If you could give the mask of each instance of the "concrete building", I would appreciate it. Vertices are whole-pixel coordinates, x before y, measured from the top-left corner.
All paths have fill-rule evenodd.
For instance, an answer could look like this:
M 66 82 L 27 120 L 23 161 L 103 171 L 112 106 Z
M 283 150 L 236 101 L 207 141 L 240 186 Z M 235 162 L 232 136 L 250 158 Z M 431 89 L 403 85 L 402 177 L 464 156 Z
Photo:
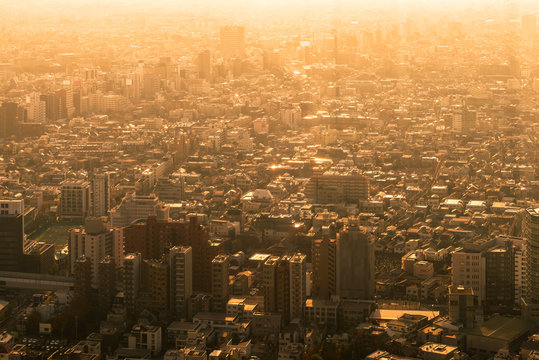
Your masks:
M 485 292 L 486 273 L 485 266 L 485 258 L 483 250 L 466 250 L 463 248 L 458 248 L 452 255 L 452 283 L 455 287 L 461 285 L 465 287 L 472 288 L 474 293 L 477 297 L 480 305 L 484 302 L 486 297 Z
M 162 205 L 157 197 L 153 194 L 146 196 L 136 195 L 134 192 L 126 194 L 119 205 L 110 210 L 111 226 L 116 227 L 125 227 L 130 225 L 134 221 L 140 219 L 145 219 L 149 216 L 156 216 L 163 205 Z M 167 219 L 168 215 L 166 215 Z
M 511 241 L 507 241 L 503 246 L 496 246 L 486 251 L 485 262 L 486 271 L 485 278 L 485 298 L 487 307 L 503 306 L 510 309 L 514 304 L 515 288 L 515 257 L 513 245 Z
M 222 254 L 215 257 L 212 261 L 211 267 L 212 277 L 211 285 L 212 303 L 212 312 L 224 312 L 226 311 L 229 294 L 229 256 Z
M 340 231 L 337 235 L 336 246 L 336 265 L 337 295 L 342 298 L 356 299 L 365 300 L 370 299 L 374 296 L 375 288 L 374 249 L 374 240 L 367 228 L 353 226 L 349 226 Z
M 289 264 L 290 256 L 285 256 L 281 257 L 275 256 L 270 256 L 265 262 L 262 269 L 262 273 L 264 289 L 264 311 L 270 313 L 280 313 L 283 317 L 284 322 L 288 324 L 290 312 L 290 268 Z
M 192 248 L 193 268 L 193 291 L 200 291 L 211 292 L 211 262 L 217 255 L 223 252 L 223 244 L 210 241 L 207 229 L 199 223 L 196 216 L 190 216 L 188 221 L 173 221 L 167 218 L 162 218 L 151 216 L 134 222 L 123 230 L 123 236 L 125 251 L 127 253 L 140 253 L 143 260 L 150 259 L 160 259 L 169 248 L 175 246 L 188 246 Z
M 526 318 L 539 322 L 539 208 L 530 208 L 526 210 L 523 231 L 524 236 L 527 241 L 526 246 L 526 277 L 527 281 L 526 292 L 523 305 L 523 311 Z
M 466 328 L 474 328 L 477 306 L 477 297 L 474 293 L 472 288 L 466 288 L 462 286 L 453 286 L 449 288 L 449 316 L 450 320 L 461 324 Z
M 61 183 L 60 206 L 60 219 L 72 221 L 83 221 L 90 213 L 91 206 L 90 187 L 90 183 L 83 180 L 67 180 Z
M 192 294 L 193 282 L 192 248 L 180 246 L 171 247 L 169 254 L 170 278 L 170 302 L 171 310 L 177 317 L 187 319 L 188 301 Z
M 301 318 L 303 314 L 303 307 L 307 297 L 306 290 L 307 292 L 306 275 L 306 255 L 298 253 L 292 256 L 289 261 L 290 267 L 289 274 L 290 272 L 290 319 Z
M 115 242 L 120 241 L 119 229 L 111 229 L 103 218 L 89 217 L 86 219 L 84 227 L 74 228 L 69 231 L 68 245 L 69 253 L 70 272 L 73 273 L 74 263 L 78 257 L 84 255 L 91 261 L 92 267 L 92 281 L 93 287 L 97 287 L 98 273 L 98 263 L 107 256 L 111 256 L 114 259 L 124 255 L 115 253 Z
M 109 173 L 102 173 L 95 175 L 91 182 L 92 204 L 92 215 L 97 217 L 102 216 L 108 216 L 109 211 L 111 208 L 111 182 Z
M 129 334 L 128 339 L 128 348 L 135 349 L 145 349 L 151 351 L 152 356 L 156 356 L 160 354 L 162 350 L 162 328 L 158 326 L 144 325 L 134 325 Z
M 135 313 L 136 307 L 136 300 L 141 284 L 141 257 L 140 253 L 126 255 L 124 259 L 123 276 L 123 287 L 125 303 L 127 309 L 131 314 Z
M 19 271 L 23 255 L 23 251 L 25 239 L 24 226 L 24 204 L 23 200 L 10 200 L 0 199 L 0 271 Z
M 367 200 L 369 195 L 369 183 L 367 178 L 361 174 L 357 168 L 335 167 L 323 172 L 319 171 L 315 169 L 313 175 L 309 181 L 305 189 L 305 195 L 315 203 L 327 204 L 330 203 L 358 203 L 362 200 Z
M 329 299 L 332 295 L 336 295 L 336 243 L 336 239 L 329 239 L 329 237 L 325 237 L 322 239 L 312 241 L 312 262 L 313 266 L 312 277 L 312 295 L 314 298 L 325 299 Z
M 223 26 L 220 30 L 221 51 L 224 58 L 243 58 L 245 55 L 245 28 L 242 26 Z

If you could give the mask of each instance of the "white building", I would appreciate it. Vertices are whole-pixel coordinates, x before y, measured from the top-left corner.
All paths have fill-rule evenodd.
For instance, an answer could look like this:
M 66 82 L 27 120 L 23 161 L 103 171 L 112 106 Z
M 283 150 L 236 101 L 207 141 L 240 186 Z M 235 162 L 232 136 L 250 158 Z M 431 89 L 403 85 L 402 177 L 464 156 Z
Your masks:
M 151 194 L 147 196 L 143 196 L 137 195 L 134 193 L 129 193 L 122 199 L 121 203 L 110 211 L 111 222 L 111 226 L 116 227 L 124 227 L 129 225 L 134 221 L 140 219 L 145 219 L 151 215 L 155 216 L 162 207 L 163 205 L 155 195 Z
M 69 251 L 69 255 L 70 273 L 73 274 L 75 267 L 75 262 L 80 256 L 84 256 L 90 260 L 92 268 L 92 285 L 97 288 L 98 265 L 101 260 L 108 255 L 113 257 L 117 262 L 119 257 L 123 257 L 123 254 L 115 254 L 115 241 L 121 238 L 119 230 L 110 228 L 107 223 L 103 221 L 103 218 L 87 217 L 84 227 L 74 228 L 69 231 L 68 247 Z

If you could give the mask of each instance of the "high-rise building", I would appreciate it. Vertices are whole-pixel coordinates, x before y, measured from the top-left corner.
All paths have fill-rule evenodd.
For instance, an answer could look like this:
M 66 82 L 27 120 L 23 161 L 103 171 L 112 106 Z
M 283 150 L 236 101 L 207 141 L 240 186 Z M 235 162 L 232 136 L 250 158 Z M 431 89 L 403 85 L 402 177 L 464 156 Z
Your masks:
M 212 261 L 212 280 L 211 284 L 212 292 L 211 290 L 212 298 L 212 311 L 217 312 L 226 312 L 226 305 L 229 299 L 229 258 L 227 255 L 221 254 L 215 257 Z
M 95 175 L 91 182 L 92 202 L 92 215 L 97 217 L 100 216 L 108 216 L 108 213 L 111 208 L 111 189 L 110 174 L 105 172 Z
M 55 121 L 59 119 L 59 98 L 54 94 L 43 94 L 40 96 L 40 100 L 45 102 L 45 109 L 46 119 L 50 121 Z
M 473 328 L 475 322 L 477 303 L 477 298 L 474 293 L 472 288 L 466 288 L 462 286 L 453 286 L 449 288 L 449 316 L 450 320 L 461 324 L 466 328 Z
M 501 306 L 508 308 L 512 308 L 514 303 L 515 289 L 515 254 L 513 245 L 511 241 L 507 241 L 504 245 L 491 248 L 485 253 L 485 266 L 486 270 L 485 277 L 485 286 L 486 284 L 485 294 L 486 306 L 494 308 Z
M 232 58 L 234 57 L 241 58 L 245 56 L 245 28 L 242 26 L 223 26 L 220 31 L 221 49 L 224 58 Z
M 60 217 L 62 220 L 83 221 L 90 213 L 91 204 L 90 191 L 90 186 L 89 182 L 82 180 L 66 180 L 61 183 L 60 206 Z
M 282 317 L 283 322 L 287 324 L 290 319 L 290 267 L 289 263 L 290 257 L 286 256 L 281 257 L 275 256 L 270 256 L 265 262 L 262 270 L 264 289 L 264 311 L 271 313 L 280 313 Z
M 365 300 L 370 299 L 374 296 L 375 290 L 374 250 L 374 240 L 367 228 L 355 226 L 348 226 L 340 231 L 337 235 L 336 244 L 336 275 L 337 285 L 336 290 L 338 295 L 342 298 L 356 299 Z
M 452 255 L 452 286 L 461 286 L 472 289 L 475 296 L 477 296 L 479 305 L 483 304 L 486 298 L 485 289 L 486 277 L 485 250 L 486 250 L 485 246 L 474 248 L 470 247 L 466 248 L 460 248 L 454 251 Z
M 170 249 L 169 255 L 170 277 L 170 304 L 172 312 L 179 318 L 187 319 L 188 301 L 192 294 L 193 285 L 192 281 L 193 277 L 192 254 L 192 248 L 190 247 L 175 246 Z
M 24 200 L 14 200 L 0 199 L 0 271 L 16 271 L 20 270 L 21 262 L 23 258 L 23 252 L 25 239 L 24 226 Z
M 197 69 L 199 74 L 199 78 L 204 79 L 210 81 L 211 79 L 211 55 L 209 50 L 204 50 L 198 54 L 197 61 Z
M 39 93 L 32 93 L 26 97 L 26 101 L 28 113 L 28 121 L 36 123 L 45 123 L 46 119 L 46 103 L 41 97 Z
M 98 265 L 101 260 L 107 256 L 115 258 L 123 255 L 114 253 L 114 243 L 119 240 L 116 233 L 120 230 L 110 228 L 103 218 L 89 217 L 86 219 L 84 227 L 73 228 L 69 232 L 68 246 L 70 262 L 70 272 L 74 273 L 75 262 L 78 258 L 84 255 L 92 263 L 92 284 L 94 288 L 98 286 Z
M 335 167 L 323 172 L 315 172 L 309 181 L 305 189 L 305 195 L 314 202 L 323 204 L 332 203 L 357 203 L 361 200 L 367 200 L 369 195 L 369 183 L 367 178 L 361 174 L 357 168 L 343 168 Z
M 328 300 L 331 296 L 336 295 L 336 240 L 325 237 L 322 239 L 313 240 L 312 247 L 312 262 L 313 266 L 312 277 L 312 294 L 313 298 Z
M 123 285 L 124 297 L 127 310 L 132 314 L 134 314 L 136 310 L 136 300 L 141 284 L 141 255 L 138 253 L 134 253 L 128 254 L 124 257 L 123 276 Z
M 530 208 L 526 210 L 523 231 L 523 235 L 527 241 L 526 248 L 526 280 L 527 278 L 526 294 L 523 303 L 523 311 L 526 318 L 539 322 L 539 208 Z
M 103 311 L 107 311 L 111 306 L 114 299 L 116 295 L 116 267 L 113 259 L 111 256 L 107 256 L 100 260 L 98 264 L 98 285 L 97 289 L 98 293 L 98 297 L 99 309 Z
M 92 263 L 90 259 L 83 255 L 80 255 L 74 262 L 73 272 L 72 272 L 74 280 L 74 289 L 75 295 L 85 298 L 89 297 L 92 290 Z
M 18 104 L 13 102 L 3 102 L 0 107 L 0 138 L 11 136 L 16 134 L 19 126 L 19 122 L 21 122 Z
M 303 308 L 307 297 L 306 294 L 307 289 L 306 278 L 306 255 L 298 253 L 291 257 L 289 261 L 290 267 L 290 319 L 301 318 L 303 314 Z
M 212 261 L 218 254 L 223 253 L 223 243 L 212 243 L 209 238 L 209 234 L 206 228 L 199 224 L 196 216 L 190 217 L 189 221 L 173 221 L 169 219 L 162 219 L 152 216 L 146 219 L 134 222 L 129 226 L 124 229 L 124 244 L 126 253 L 137 252 L 141 253 L 143 259 L 160 259 L 166 250 L 174 246 L 189 246 L 192 248 L 193 266 L 193 290 L 211 292 L 211 282 L 212 278 L 211 269 L 211 265 Z
M 169 293 L 170 286 L 169 273 L 169 265 L 165 262 L 157 260 L 144 260 L 142 263 L 141 286 L 136 301 L 136 312 L 138 313 L 143 310 L 148 310 L 158 314 L 169 310 L 169 302 L 170 298 Z

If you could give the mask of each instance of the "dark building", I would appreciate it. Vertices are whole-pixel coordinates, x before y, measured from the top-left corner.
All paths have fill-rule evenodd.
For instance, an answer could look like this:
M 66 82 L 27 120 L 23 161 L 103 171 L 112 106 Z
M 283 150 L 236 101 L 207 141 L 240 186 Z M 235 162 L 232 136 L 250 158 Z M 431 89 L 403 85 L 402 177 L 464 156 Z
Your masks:
M 98 296 L 99 308 L 104 311 L 110 309 L 113 301 L 116 295 L 116 271 L 115 264 L 111 256 L 107 256 L 100 261 L 98 265 Z
M 277 257 L 279 256 L 270 256 L 265 262 L 262 270 L 264 286 L 264 311 L 268 313 L 280 313 L 283 317 L 282 321 L 286 324 L 289 320 L 290 308 L 290 279 L 289 256 Z
M 21 264 L 22 266 L 22 271 L 30 273 L 47 274 L 52 274 L 55 270 L 55 245 L 41 242 L 31 241 L 25 246 L 23 260 Z
M 349 226 L 338 232 L 336 243 L 336 270 L 337 293 L 341 298 L 365 300 L 370 299 L 374 296 L 375 288 L 374 247 L 374 241 L 373 237 L 366 228 L 355 226 Z
M 45 102 L 46 116 L 47 120 L 51 121 L 55 121 L 59 119 L 60 100 L 59 99 L 55 94 L 43 94 L 40 96 L 40 100 Z
M 141 268 L 142 272 L 141 281 L 141 287 L 136 300 L 136 307 L 137 313 L 143 310 L 148 310 L 158 315 L 161 312 L 165 312 L 169 310 L 169 291 L 170 287 L 169 282 L 169 265 L 165 262 L 154 260 L 143 260 Z
M 13 102 L 4 102 L 0 107 L 0 138 L 7 137 L 14 135 L 18 132 L 18 125 L 20 121 L 19 115 L 24 115 L 24 111 L 19 114 L 18 104 Z
M 143 260 L 154 259 L 161 259 L 166 250 L 174 246 L 189 246 L 192 248 L 193 266 L 193 291 L 200 291 L 211 292 L 211 283 L 212 275 L 211 271 L 212 261 L 218 254 L 223 253 L 223 245 L 220 243 L 212 243 L 209 239 L 209 234 L 205 227 L 198 223 L 197 218 L 193 216 L 187 221 L 181 221 L 161 220 L 154 216 L 150 216 L 145 220 L 136 221 L 124 229 L 124 244 L 126 253 L 140 253 Z
M 208 50 L 204 50 L 198 54 L 197 61 L 197 67 L 199 74 L 199 78 L 208 80 L 208 82 L 211 78 L 211 58 L 210 51 Z
M 486 253 L 485 259 L 486 265 L 486 304 L 491 307 L 499 305 L 511 308 L 514 302 L 515 280 L 515 258 L 514 249 L 512 244 L 509 240 L 505 245 L 489 249 Z
M 24 204 L 22 200 L 0 200 L 0 271 L 20 271 L 23 258 L 24 234 Z
M 76 259 L 74 265 L 74 270 L 73 274 L 74 280 L 74 291 L 76 296 L 87 298 L 90 296 L 92 289 L 92 265 L 90 259 L 83 255 Z
M 329 299 L 332 295 L 336 295 L 336 243 L 335 239 L 329 239 L 329 237 L 325 237 L 322 239 L 313 240 L 312 245 L 312 262 L 313 266 L 312 279 L 312 294 L 314 298 Z

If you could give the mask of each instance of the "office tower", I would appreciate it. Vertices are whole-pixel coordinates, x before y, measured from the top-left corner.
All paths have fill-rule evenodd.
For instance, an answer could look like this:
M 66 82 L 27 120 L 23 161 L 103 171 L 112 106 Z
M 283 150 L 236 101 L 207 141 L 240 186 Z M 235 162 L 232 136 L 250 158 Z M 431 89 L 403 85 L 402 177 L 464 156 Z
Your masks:
M 449 316 L 450 320 L 461 324 L 466 328 L 473 328 L 475 321 L 477 305 L 477 297 L 474 293 L 472 288 L 460 286 L 451 286 L 449 289 Z
M 110 256 L 105 256 L 98 264 L 98 287 L 97 285 L 98 297 L 99 309 L 106 312 L 111 306 L 114 299 L 116 295 L 116 267 L 113 258 Z
M 309 181 L 305 189 L 305 195 L 314 202 L 322 204 L 333 203 L 358 203 L 359 201 L 368 199 L 369 193 L 369 183 L 367 178 L 359 173 L 358 168 L 334 167 L 324 172 L 315 172 Z
M 365 227 L 349 226 L 340 231 L 337 235 L 336 244 L 336 265 L 337 293 L 341 298 L 358 299 L 362 300 L 371 299 L 374 295 L 375 290 L 374 249 L 374 240 L 372 236 Z
M 245 28 L 242 26 L 223 26 L 220 30 L 221 50 L 224 58 L 231 58 L 236 57 L 241 58 L 245 56 Z
M 162 208 L 163 205 L 155 195 L 151 194 L 147 196 L 143 196 L 137 195 L 133 192 L 125 195 L 120 204 L 110 210 L 111 226 L 116 227 L 125 227 L 130 225 L 133 221 L 146 218 L 151 215 L 157 215 L 157 210 Z
M 532 38 L 535 36 L 537 28 L 536 21 L 536 16 L 531 14 L 527 14 L 522 16 L 521 21 L 523 35 L 528 38 Z
M 211 79 L 211 58 L 210 51 L 208 50 L 204 50 L 198 54 L 197 61 L 197 69 L 199 74 L 199 78 L 204 79 L 210 81 Z
M 110 228 L 103 218 L 89 217 L 86 219 L 84 227 L 73 228 L 69 232 L 68 246 L 70 262 L 70 272 L 74 273 L 75 263 L 76 259 L 84 255 L 92 263 L 92 286 L 97 288 L 98 280 L 98 263 L 107 256 L 115 256 L 114 251 L 115 233 L 119 230 Z
M 303 314 L 303 307 L 307 298 L 306 293 L 307 289 L 306 282 L 306 255 L 298 253 L 291 257 L 289 261 L 290 267 L 290 315 L 290 319 L 301 318 Z
M 90 259 L 83 255 L 77 258 L 74 262 L 73 268 L 74 288 L 75 295 L 80 297 L 87 298 L 89 297 L 92 289 L 92 263 Z
M 193 286 L 192 281 L 193 276 L 192 255 L 192 249 L 189 247 L 176 246 L 171 248 L 169 254 L 170 278 L 170 304 L 172 312 L 178 317 L 182 319 L 187 319 L 188 301 L 192 294 L 192 290 Z
M 265 262 L 262 270 L 264 289 L 264 311 L 271 313 L 280 313 L 285 324 L 290 320 L 290 279 L 289 256 L 277 257 L 279 256 L 270 256 Z
M 530 208 L 526 210 L 523 231 L 523 235 L 527 242 L 526 247 L 526 276 L 527 282 L 525 298 L 523 304 L 523 311 L 526 318 L 539 322 L 539 208 Z
M 96 175 L 95 175 L 91 182 L 92 202 L 92 215 L 97 217 L 100 216 L 108 216 L 108 213 L 111 207 L 111 196 L 110 189 L 111 191 L 110 173 L 101 173 Z
M 313 266 L 312 277 L 312 294 L 313 298 L 324 299 L 329 299 L 332 295 L 336 295 L 336 240 L 325 236 L 323 239 L 313 240 L 312 247 L 312 262 Z
M 212 298 L 212 312 L 226 312 L 226 307 L 229 297 L 229 258 L 227 255 L 221 254 L 215 257 L 212 261 L 212 280 L 211 284 L 212 292 L 211 290 Z
M 0 271 L 16 271 L 20 270 L 23 257 L 23 251 L 25 239 L 24 226 L 24 204 L 23 200 L 14 200 L 0 199 Z
M 170 287 L 169 272 L 169 265 L 165 262 L 157 260 L 143 260 L 142 265 L 141 284 L 136 301 L 136 312 L 138 313 L 143 310 L 148 310 L 158 315 L 161 312 L 165 312 L 169 310 L 169 291 Z
M 512 308 L 514 303 L 515 291 L 515 255 L 513 245 L 511 241 L 507 241 L 504 245 L 491 248 L 485 253 L 485 269 L 486 267 L 485 281 L 486 285 L 485 294 L 486 306 L 496 308 L 496 306 L 502 306 L 508 308 Z
M 211 242 L 206 228 L 199 224 L 196 216 L 190 217 L 189 221 L 173 221 L 169 219 L 158 218 L 153 216 L 145 220 L 141 220 L 133 223 L 124 229 L 124 244 L 126 253 L 135 252 L 140 252 L 143 259 L 157 259 L 161 258 L 165 250 L 173 246 L 189 246 L 192 248 L 193 266 L 193 291 L 200 291 L 211 292 L 211 282 L 212 278 L 211 269 L 211 265 L 212 261 L 218 254 L 223 253 L 223 244 Z
M 61 183 L 60 206 L 60 217 L 62 220 L 79 221 L 83 221 L 89 215 L 91 203 L 90 192 L 90 185 L 87 181 L 81 180 L 66 180 Z
M 124 258 L 123 275 L 123 289 L 125 302 L 127 310 L 132 314 L 134 314 L 136 309 L 136 300 L 140 288 L 141 276 L 141 255 L 138 253 L 127 254 Z

